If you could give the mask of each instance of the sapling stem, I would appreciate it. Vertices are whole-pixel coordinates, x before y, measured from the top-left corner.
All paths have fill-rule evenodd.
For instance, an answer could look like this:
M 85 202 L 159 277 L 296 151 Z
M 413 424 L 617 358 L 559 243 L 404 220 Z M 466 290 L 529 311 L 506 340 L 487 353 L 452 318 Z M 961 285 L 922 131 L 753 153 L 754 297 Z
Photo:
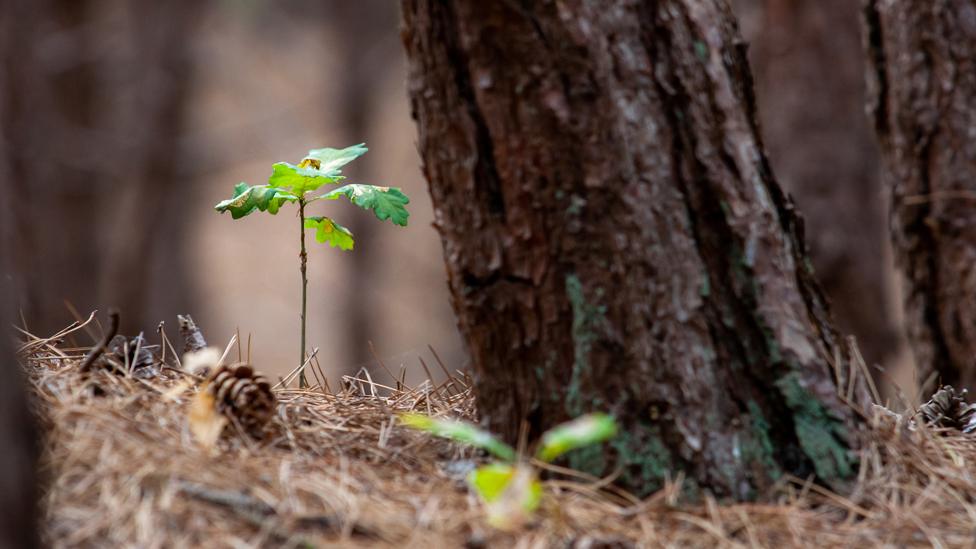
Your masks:
M 303 365 L 305 361 L 306 351 L 306 322 L 307 300 L 307 254 L 305 242 L 305 208 L 306 202 L 303 197 L 299 197 L 298 201 L 300 222 L 300 269 L 302 281 L 301 329 L 301 354 L 299 366 Z M 304 388 L 308 387 L 304 369 L 299 372 L 299 387 Z

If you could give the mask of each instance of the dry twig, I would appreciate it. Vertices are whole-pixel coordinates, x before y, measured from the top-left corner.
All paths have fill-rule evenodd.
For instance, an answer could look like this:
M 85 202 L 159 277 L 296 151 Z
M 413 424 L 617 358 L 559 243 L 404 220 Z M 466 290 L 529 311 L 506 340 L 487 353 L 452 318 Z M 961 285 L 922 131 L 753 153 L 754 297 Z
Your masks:
M 95 347 L 91 349 L 79 366 L 79 371 L 87 373 L 92 367 L 97 359 L 101 356 L 118 332 L 120 321 L 120 316 L 117 310 L 113 309 L 108 312 L 110 321 L 109 328 Z

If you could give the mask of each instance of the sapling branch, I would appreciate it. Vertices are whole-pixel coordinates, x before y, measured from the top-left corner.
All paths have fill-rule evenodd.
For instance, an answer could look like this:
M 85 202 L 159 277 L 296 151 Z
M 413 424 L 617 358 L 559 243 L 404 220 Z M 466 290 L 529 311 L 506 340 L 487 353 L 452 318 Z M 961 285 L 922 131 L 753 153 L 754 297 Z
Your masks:
M 306 325 L 307 303 L 307 254 L 305 240 L 305 208 L 306 202 L 303 197 L 299 197 L 298 202 L 299 207 L 300 229 L 300 268 L 302 283 L 301 327 L 301 354 L 299 363 L 300 367 L 304 363 L 306 356 Z M 302 369 L 299 376 L 299 387 L 304 388 L 308 387 L 304 369 Z
M 325 148 L 312 150 L 296 165 L 285 162 L 275 163 L 267 184 L 251 186 L 245 183 L 236 184 L 232 197 L 217 204 L 214 208 L 219 212 L 230 212 L 235 220 L 257 211 L 267 212 L 273 215 L 286 203 L 297 203 L 300 222 L 300 268 L 302 283 L 301 324 L 300 335 L 301 355 L 300 366 L 306 361 L 307 292 L 307 253 L 304 229 L 314 229 L 317 241 L 344 250 L 351 250 L 354 245 L 353 235 L 349 230 L 327 216 L 306 216 L 306 206 L 323 199 L 336 200 L 344 197 L 355 205 L 373 212 L 379 220 L 389 220 L 398 226 L 406 226 L 409 214 L 405 207 L 410 199 L 398 188 L 359 184 L 349 184 L 323 194 L 313 195 L 324 185 L 333 185 L 342 181 L 341 168 L 367 151 L 363 143 L 342 149 Z M 300 387 L 305 388 L 309 385 L 302 369 L 299 379 Z

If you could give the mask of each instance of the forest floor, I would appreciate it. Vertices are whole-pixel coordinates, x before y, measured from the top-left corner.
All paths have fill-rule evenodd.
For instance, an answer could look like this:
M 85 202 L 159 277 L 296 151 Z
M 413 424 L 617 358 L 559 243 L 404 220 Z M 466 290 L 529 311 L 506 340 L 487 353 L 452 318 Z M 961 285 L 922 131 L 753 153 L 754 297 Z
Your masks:
M 156 547 L 367 546 L 428 547 L 730 547 L 973 546 L 976 535 L 976 438 L 953 432 L 913 427 L 882 413 L 866 431 L 859 476 L 844 496 L 800 479 L 785 479 L 773 500 L 764 503 L 734 504 L 683 501 L 680 477 L 644 500 L 620 493 L 603 480 L 553 470 L 545 482 L 543 504 L 529 523 L 510 533 L 496 530 L 486 524 L 481 503 L 465 488 L 464 473 L 483 458 L 471 450 L 397 425 L 396 413 L 413 410 L 436 415 L 472 419 L 476 412 L 469 381 L 459 373 L 437 386 L 427 382 L 411 389 L 391 381 L 388 387 L 369 378 L 348 379 L 343 390 L 276 388 L 278 407 L 267 438 L 259 442 L 228 427 L 214 448 L 202 448 L 188 429 L 188 414 L 198 380 L 171 368 L 147 379 L 100 369 L 84 375 L 78 366 L 88 349 L 74 345 L 70 333 L 61 333 L 49 339 L 26 335 L 20 351 L 47 435 L 42 469 L 48 483 L 43 500 L 45 542 L 54 547 L 103 546 Z

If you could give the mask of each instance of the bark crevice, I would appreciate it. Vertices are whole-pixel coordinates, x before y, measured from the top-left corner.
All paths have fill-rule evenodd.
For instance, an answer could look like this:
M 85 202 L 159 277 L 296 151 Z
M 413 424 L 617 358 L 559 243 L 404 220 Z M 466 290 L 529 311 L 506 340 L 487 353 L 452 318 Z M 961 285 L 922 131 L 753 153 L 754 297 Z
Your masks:
M 457 67 L 456 82 L 457 90 L 461 98 L 468 106 L 467 113 L 474 127 L 474 140 L 476 152 L 475 163 L 476 178 L 481 184 L 477 187 L 484 192 L 490 213 L 504 221 L 506 215 L 505 202 L 496 168 L 491 133 L 477 104 L 477 99 L 473 86 L 467 59 L 460 45 L 460 37 L 449 32 L 451 28 L 459 28 L 456 11 L 448 4 L 448 17 L 453 20 L 451 24 L 443 25 L 447 47 L 447 57 L 452 66 Z
M 940 382 L 976 390 L 976 282 L 972 265 L 976 263 L 976 217 L 970 204 L 976 195 L 976 152 L 971 129 L 976 123 L 976 108 L 972 102 L 976 89 L 976 8 L 969 2 L 864 1 L 865 45 L 877 137 L 883 153 L 885 182 L 891 195 L 891 235 L 898 266 L 905 275 L 904 296 L 909 340 L 915 357 L 920 382 L 935 377 Z
M 879 136 L 887 136 L 889 129 L 888 123 L 889 115 L 889 102 L 888 98 L 889 88 L 887 69 L 887 60 L 885 55 L 883 30 L 877 4 L 879 0 L 865 0 L 863 12 L 863 19 L 865 28 L 864 39 L 869 64 L 870 76 L 875 88 L 867 106 L 873 115 L 875 130 Z

